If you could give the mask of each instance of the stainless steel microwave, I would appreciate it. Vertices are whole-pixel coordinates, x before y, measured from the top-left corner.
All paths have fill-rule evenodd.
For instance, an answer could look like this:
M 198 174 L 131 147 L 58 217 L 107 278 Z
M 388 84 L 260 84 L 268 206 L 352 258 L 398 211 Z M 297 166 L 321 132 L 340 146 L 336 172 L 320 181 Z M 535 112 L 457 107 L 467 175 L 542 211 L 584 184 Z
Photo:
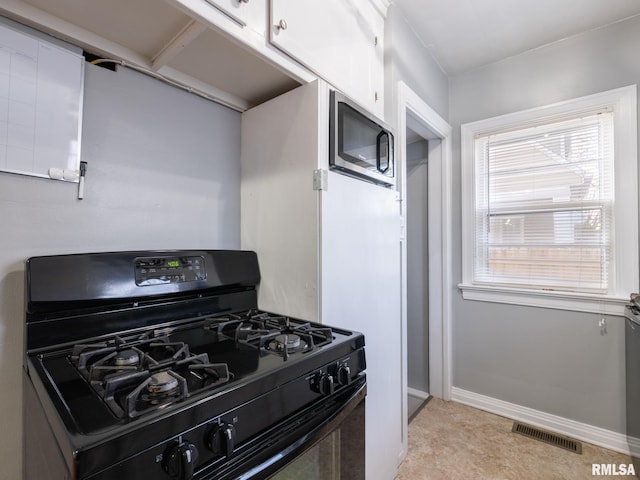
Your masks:
M 374 116 L 366 111 L 342 94 L 332 90 L 330 96 L 330 148 L 329 165 L 330 169 L 390 188 L 396 188 L 396 169 L 394 153 L 394 137 L 391 129 Z

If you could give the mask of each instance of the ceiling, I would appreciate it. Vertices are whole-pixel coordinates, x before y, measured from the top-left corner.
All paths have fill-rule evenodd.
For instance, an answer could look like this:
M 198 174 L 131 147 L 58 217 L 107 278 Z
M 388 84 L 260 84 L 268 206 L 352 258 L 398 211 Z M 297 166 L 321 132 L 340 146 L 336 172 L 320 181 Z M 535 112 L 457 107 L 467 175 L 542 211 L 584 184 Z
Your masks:
M 423 44 L 428 49 L 447 75 L 455 75 L 505 58 L 640 14 L 640 0 L 392 0 L 407 20 Z

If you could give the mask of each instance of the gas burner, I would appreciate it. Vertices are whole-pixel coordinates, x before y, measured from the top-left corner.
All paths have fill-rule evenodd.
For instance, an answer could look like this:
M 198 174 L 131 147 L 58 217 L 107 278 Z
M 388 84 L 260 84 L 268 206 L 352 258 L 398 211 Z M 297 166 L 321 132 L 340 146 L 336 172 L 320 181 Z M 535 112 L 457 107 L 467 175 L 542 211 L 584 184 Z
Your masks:
M 124 411 L 129 418 L 136 417 L 148 409 L 152 408 L 178 400 L 183 400 L 187 398 L 189 394 L 187 382 L 183 377 L 171 371 L 161 371 L 153 374 L 146 372 L 148 376 L 120 401 L 116 400 L 116 406 L 124 407 Z M 113 398 L 119 398 L 118 393 Z M 112 398 L 107 398 L 108 403 Z
M 305 349 L 307 345 L 306 342 L 303 342 L 299 335 L 291 334 L 279 334 L 268 344 L 268 348 L 282 353 L 286 350 L 290 353 L 297 351 L 301 349 Z
M 157 373 L 150 376 L 150 380 L 146 387 L 149 394 L 153 395 L 162 394 L 166 394 L 176 390 L 178 387 L 178 379 L 173 376 L 168 372 L 162 371 Z
M 113 362 L 115 366 L 129 366 L 138 364 L 140 360 L 140 356 L 136 350 L 132 349 L 127 349 L 116 352 Z

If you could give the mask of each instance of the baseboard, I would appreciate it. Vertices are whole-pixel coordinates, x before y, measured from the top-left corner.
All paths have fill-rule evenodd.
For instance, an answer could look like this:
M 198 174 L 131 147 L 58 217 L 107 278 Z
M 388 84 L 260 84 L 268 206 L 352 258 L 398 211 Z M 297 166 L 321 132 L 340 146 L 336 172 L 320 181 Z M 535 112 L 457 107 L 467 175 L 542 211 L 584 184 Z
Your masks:
M 465 390 L 452 386 L 452 400 L 457 402 L 515 420 L 552 431 L 579 440 L 625 454 L 640 457 L 640 439 L 635 438 L 628 440 L 626 435 L 529 408 Z
M 407 389 L 407 394 L 412 397 L 416 398 L 423 401 L 428 399 L 430 395 L 429 394 L 429 393 L 413 388 L 409 387 Z

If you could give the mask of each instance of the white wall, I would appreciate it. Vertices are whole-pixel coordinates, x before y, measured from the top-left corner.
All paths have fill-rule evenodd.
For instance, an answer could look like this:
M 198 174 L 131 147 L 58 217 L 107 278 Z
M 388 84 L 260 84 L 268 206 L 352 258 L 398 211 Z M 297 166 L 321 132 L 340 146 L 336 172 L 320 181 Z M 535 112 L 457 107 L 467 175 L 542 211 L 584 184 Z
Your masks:
M 3 414 L 0 442 L 0 479 L 21 479 L 22 437 L 22 386 L 24 259 L 36 255 L 133 249 L 212 248 L 239 248 L 240 117 L 238 113 L 127 69 L 114 72 L 86 64 L 85 96 L 82 144 L 82 159 L 88 162 L 84 201 L 76 200 L 77 185 L 5 173 L 0 173 L 0 383 L 0 410 Z
M 467 390 L 620 433 L 625 432 L 624 325 L 621 317 L 607 317 L 606 334 L 598 326 L 600 315 L 503 305 L 463 300 L 455 287 L 461 280 L 460 255 L 454 254 L 454 312 L 453 342 L 454 386 Z M 460 178 L 460 124 L 472 121 L 552 103 L 640 82 L 640 18 L 631 19 L 522 54 L 450 79 L 450 122 L 454 128 L 453 178 Z M 455 182 L 453 196 L 454 218 L 460 218 L 460 183 Z M 461 223 L 454 220 L 454 252 L 461 252 Z
M 395 119 L 396 107 L 396 89 L 398 81 L 403 81 L 419 96 L 444 119 L 448 119 L 449 113 L 449 106 L 448 79 L 427 48 L 423 45 L 409 25 L 403 12 L 393 3 L 389 8 L 385 26 L 385 114 L 387 121 L 393 123 Z

